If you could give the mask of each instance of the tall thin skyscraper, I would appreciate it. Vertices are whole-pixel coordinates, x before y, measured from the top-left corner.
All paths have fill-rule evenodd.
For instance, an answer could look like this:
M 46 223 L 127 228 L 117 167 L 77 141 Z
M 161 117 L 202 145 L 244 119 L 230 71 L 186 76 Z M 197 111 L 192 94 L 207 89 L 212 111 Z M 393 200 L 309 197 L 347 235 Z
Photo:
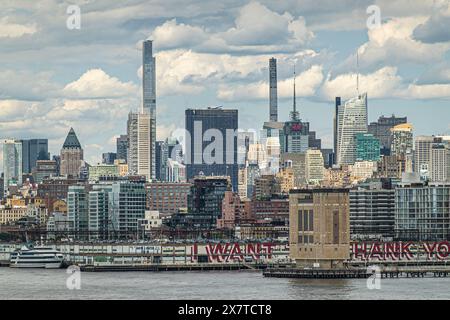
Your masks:
M 335 115 L 337 128 L 336 132 L 337 134 L 337 164 L 342 165 L 347 165 L 354 164 L 356 160 L 356 142 L 355 135 L 358 133 L 366 133 L 368 128 L 367 119 L 367 93 L 364 93 L 345 102 L 344 105 L 336 105 L 337 114 Z
M 156 175 L 155 159 L 156 147 L 156 85 L 156 64 L 155 57 L 153 57 L 152 40 L 147 40 L 143 42 L 143 73 L 142 77 L 143 81 L 142 85 L 143 89 L 143 106 L 142 112 L 150 115 L 151 123 L 151 160 L 153 160 L 151 163 L 151 178 L 154 179 Z
M 22 142 L 19 140 L 7 139 L 2 141 L 3 145 L 3 154 L 4 190 L 5 195 L 7 195 L 9 186 L 13 184 L 22 185 Z
M 276 59 L 272 57 L 269 61 L 269 87 L 270 85 L 269 91 L 270 113 L 270 121 L 273 122 L 277 122 L 278 120 L 278 113 L 277 92 L 277 70 Z

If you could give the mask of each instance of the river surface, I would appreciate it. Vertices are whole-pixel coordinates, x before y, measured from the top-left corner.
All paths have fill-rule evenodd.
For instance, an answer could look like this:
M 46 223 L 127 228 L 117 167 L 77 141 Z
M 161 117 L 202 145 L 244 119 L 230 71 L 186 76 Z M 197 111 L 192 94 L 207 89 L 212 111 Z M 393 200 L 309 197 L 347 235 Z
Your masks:
M 368 289 L 366 279 L 334 280 L 310 279 L 288 279 L 264 278 L 260 272 L 252 271 L 185 272 L 101 272 L 97 273 L 85 272 L 80 273 L 80 281 L 69 281 L 69 286 L 74 287 L 80 282 L 80 289 L 67 289 L 67 279 L 74 280 L 73 275 L 67 274 L 65 269 L 50 270 L 40 269 L 14 269 L 3 267 L 0 271 L 0 299 L 186 299 L 301 299 L 450 299 L 450 278 L 429 278 L 413 279 L 409 278 L 391 279 L 381 279 L 380 289 Z

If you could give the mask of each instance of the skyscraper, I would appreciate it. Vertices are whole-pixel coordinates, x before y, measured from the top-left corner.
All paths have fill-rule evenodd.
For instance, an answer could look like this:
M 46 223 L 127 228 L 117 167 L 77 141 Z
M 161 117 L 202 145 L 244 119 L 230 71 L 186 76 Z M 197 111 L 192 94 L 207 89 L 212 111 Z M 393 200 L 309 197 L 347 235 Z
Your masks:
M 23 173 L 32 173 L 36 165 L 37 160 L 49 160 L 48 145 L 48 139 L 32 139 L 28 140 L 22 140 L 22 159 L 23 165 L 22 169 Z
M 151 118 L 150 114 L 144 113 L 137 113 L 129 112 L 127 127 L 129 145 L 128 154 L 128 159 L 129 173 L 135 175 L 140 175 L 145 176 L 147 181 L 151 181 L 154 177 L 152 169 L 154 168 L 154 160 L 151 145 L 153 131 Z
M 4 190 L 5 196 L 8 192 L 8 187 L 13 184 L 22 185 L 22 142 L 19 140 L 10 139 L 6 139 L 2 141 L 3 145 L 3 169 L 4 175 L 3 179 L 4 185 Z
M 290 114 L 290 121 L 285 122 L 283 128 L 283 137 L 282 141 L 284 144 L 281 149 L 283 153 L 294 153 L 305 152 L 308 150 L 310 137 L 309 124 L 308 122 L 303 122 L 300 120 L 299 113 L 297 110 L 296 99 L 295 74 L 295 69 L 294 71 L 293 94 L 293 108 Z
M 430 154 L 429 175 L 430 181 L 437 182 L 450 182 L 450 145 L 443 143 L 433 143 L 431 146 Z
M 69 231 L 74 232 L 71 234 L 77 238 L 85 237 L 89 229 L 89 225 L 88 208 L 89 205 L 88 200 L 88 193 L 85 186 L 78 185 L 76 186 L 70 186 L 68 190 L 67 197 L 67 205 L 68 211 L 67 211 L 69 223 Z
M 381 153 L 383 155 L 388 155 L 392 154 L 390 150 L 392 141 L 392 137 L 390 129 L 397 125 L 407 123 L 407 117 L 396 117 L 393 115 L 390 117 L 380 116 L 377 122 L 373 122 L 369 124 L 368 129 L 368 133 L 372 134 L 380 141 Z
M 142 112 L 150 115 L 151 123 L 150 127 L 151 129 L 151 138 L 150 142 L 151 146 L 151 156 L 150 158 L 154 161 L 151 161 L 151 178 L 155 178 L 155 171 L 156 171 L 154 159 L 155 159 L 156 145 L 156 75 L 156 62 L 153 56 L 152 43 L 153 41 L 149 40 L 143 41 L 143 73 L 142 77 L 143 81 L 142 83 L 143 91 L 143 108 Z
M 116 149 L 117 159 L 127 161 L 128 157 L 127 155 L 128 149 L 128 136 L 126 135 L 120 135 L 116 140 Z
M 202 173 L 206 176 L 230 176 L 233 190 L 237 192 L 238 184 L 237 142 L 238 116 L 238 110 L 228 109 L 223 109 L 218 107 L 204 109 L 188 109 L 185 111 L 186 119 L 186 129 L 190 139 L 186 143 L 186 158 L 187 180 Z
M 117 182 L 112 185 L 112 190 L 108 196 L 109 218 L 112 220 L 109 222 L 110 230 L 120 236 L 127 237 L 134 237 L 138 229 L 138 220 L 144 218 L 146 206 L 146 198 L 145 183 L 139 181 L 135 182 L 125 182 Z
M 410 154 L 413 150 L 413 133 L 411 124 L 406 123 L 404 124 L 400 124 L 395 126 L 390 129 L 391 133 L 391 155 Z
M 61 157 L 60 172 L 61 176 L 65 176 L 80 177 L 80 170 L 84 163 L 83 156 L 83 150 L 73 128 L 71 128 L 66 138 L 60 153 Z
M 344 105 L 336 105 L 337 114 L 335 115 L 336 119 L 337 149 L 337 164 L 342 165 L 348 165 L 353 164 L 356 160 L 356 143 L 355 134 L 360 133 L 367 133 L 367 93 L 364 93 L 345 102 Z
M 277 122 L 278 120 L 278 113 L 277 90 L 277 62 L 275 58 L 271 58 L 269 61 L 269 92 L 270 114 L 270 121 L 273 122 Z
M 414 159 L 414 171 L 420 175 L 422 179 L 428 179 L 430 171 L 430 163 L 431 147 L 433 143 L 440 142 L 439 138 L 432 136 L 419 136 L 415 138 Z
M 155 177 L 157 181 L 166 181 L 166 177 L 165 177 L 167 161 L 169 157 L 168 144 L 164 141 L 156 141 L 155 165 L 156 168 Z

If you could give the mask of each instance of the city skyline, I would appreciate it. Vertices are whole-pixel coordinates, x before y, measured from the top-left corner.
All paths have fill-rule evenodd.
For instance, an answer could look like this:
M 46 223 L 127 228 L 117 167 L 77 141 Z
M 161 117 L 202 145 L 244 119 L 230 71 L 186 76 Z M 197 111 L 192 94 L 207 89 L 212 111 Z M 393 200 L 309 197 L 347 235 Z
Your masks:
M 439 21 L 449 21 L 450 9 L 445 2 L 419 2 L 416 7 L 379 1 L 375 3 L 381 10 L 381 26 L 368 30 L 366 23 L 369 15 L 366 10 L 371 3 L 349 2 L 346 7 L 353 8 L 355 15 L 351 16 L 338 5 L 331 11 L 306 2 L 295 7 L 290 1 L 278 4 L 265 1 L 241 3 L 230 1 L 215 13 L 217 8 L 201 5 L 195 0 L 186 11 L 175 8 L 176 0 L 166 4 L 152 3 L 159 11 L 153 18 L 148 5 L 134 0 L 128 7 L 99 1 L 94 5 L 80 3 L 82 25 L 79 30 L 66 29 L 66 6 L 56 6 L 56 1 L 49 1 L 46 9 L 36 7 L 36 14 L 31 19 L 27 14 L 31 4 L 18 1 L 11 5 L 3 4 L 6 14 L 1 20 L 0 42 L 5 43 L 0 49 L 0 59 L 7 62 L 0 74 L 0 130 L 3 138 L 25 139 L 49 138 L 49 153 L 58 154 L 68 130 L 74 128 L 85 151 L 86 162 L 101 162 L 101 153 L 115 151 L 115 138 L 126 132 L 126 117 L 130 110 L 138 110 L 141 105 L 141 40 L 153 39 L 157 68 L 157 134 L 160 139 L 167 136 L 170 130 L 184 127 L 180 113 L 189 108 L 203 108 L 216 105 L 239 109 L 241 128 L 261 127 L 269 112 L 268 59 L 277 58 L 278 80 L 278 115 L 280 121 L 287 121 L 292 102 L 292 64 L 297 64 L 297 101 L 301 119 L 310 121 L 326 147 L 332 147 L 334 96 L 340 96 L 345 100 L 356 95 L 356 52 L 359 51 L 360 92 L 368 92 L 369 123 L 383 115 L 407 116 L 414 127 L 414 136 L 449 133 L 449 119 L 433 116 L 447 111 L 450 94 L 449 41 L 448 34 L 439 29 Z M 272 23 L 260 22 L 256 21 L 263 15 Z M 46 18 L 51 13 L 53 19 L 50 25 Z M 412 50 L 410 55 L 402 56 L 405 50 Z M 29 59 L 30 49 L 36 59 Z M 103 17 L 98 17 L 98 11 L 104 11 Z M 135 18 L 133 12 L 141 13 Z

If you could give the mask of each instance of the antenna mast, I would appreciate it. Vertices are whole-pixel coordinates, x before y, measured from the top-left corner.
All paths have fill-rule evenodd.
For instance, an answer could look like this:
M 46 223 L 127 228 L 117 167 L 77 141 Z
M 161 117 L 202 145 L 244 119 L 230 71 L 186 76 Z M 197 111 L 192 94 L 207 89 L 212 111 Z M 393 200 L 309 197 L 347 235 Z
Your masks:
M 291 119 L 294 120 L 298 120 L 299 115 L 296 109 L 296 86 L 295 88 L 296 72 L 295 68 L 296 66 L 294 61 L 294 71 L 293 88 L 293 111 L 291 111 Z
M 356 76 L 357 80 L 356 80 L 357 82 L 356 87 L 358 95 L 359 97 L 359 52 L 358 47 L 356 54 L 356 65 L 357 69 Z

